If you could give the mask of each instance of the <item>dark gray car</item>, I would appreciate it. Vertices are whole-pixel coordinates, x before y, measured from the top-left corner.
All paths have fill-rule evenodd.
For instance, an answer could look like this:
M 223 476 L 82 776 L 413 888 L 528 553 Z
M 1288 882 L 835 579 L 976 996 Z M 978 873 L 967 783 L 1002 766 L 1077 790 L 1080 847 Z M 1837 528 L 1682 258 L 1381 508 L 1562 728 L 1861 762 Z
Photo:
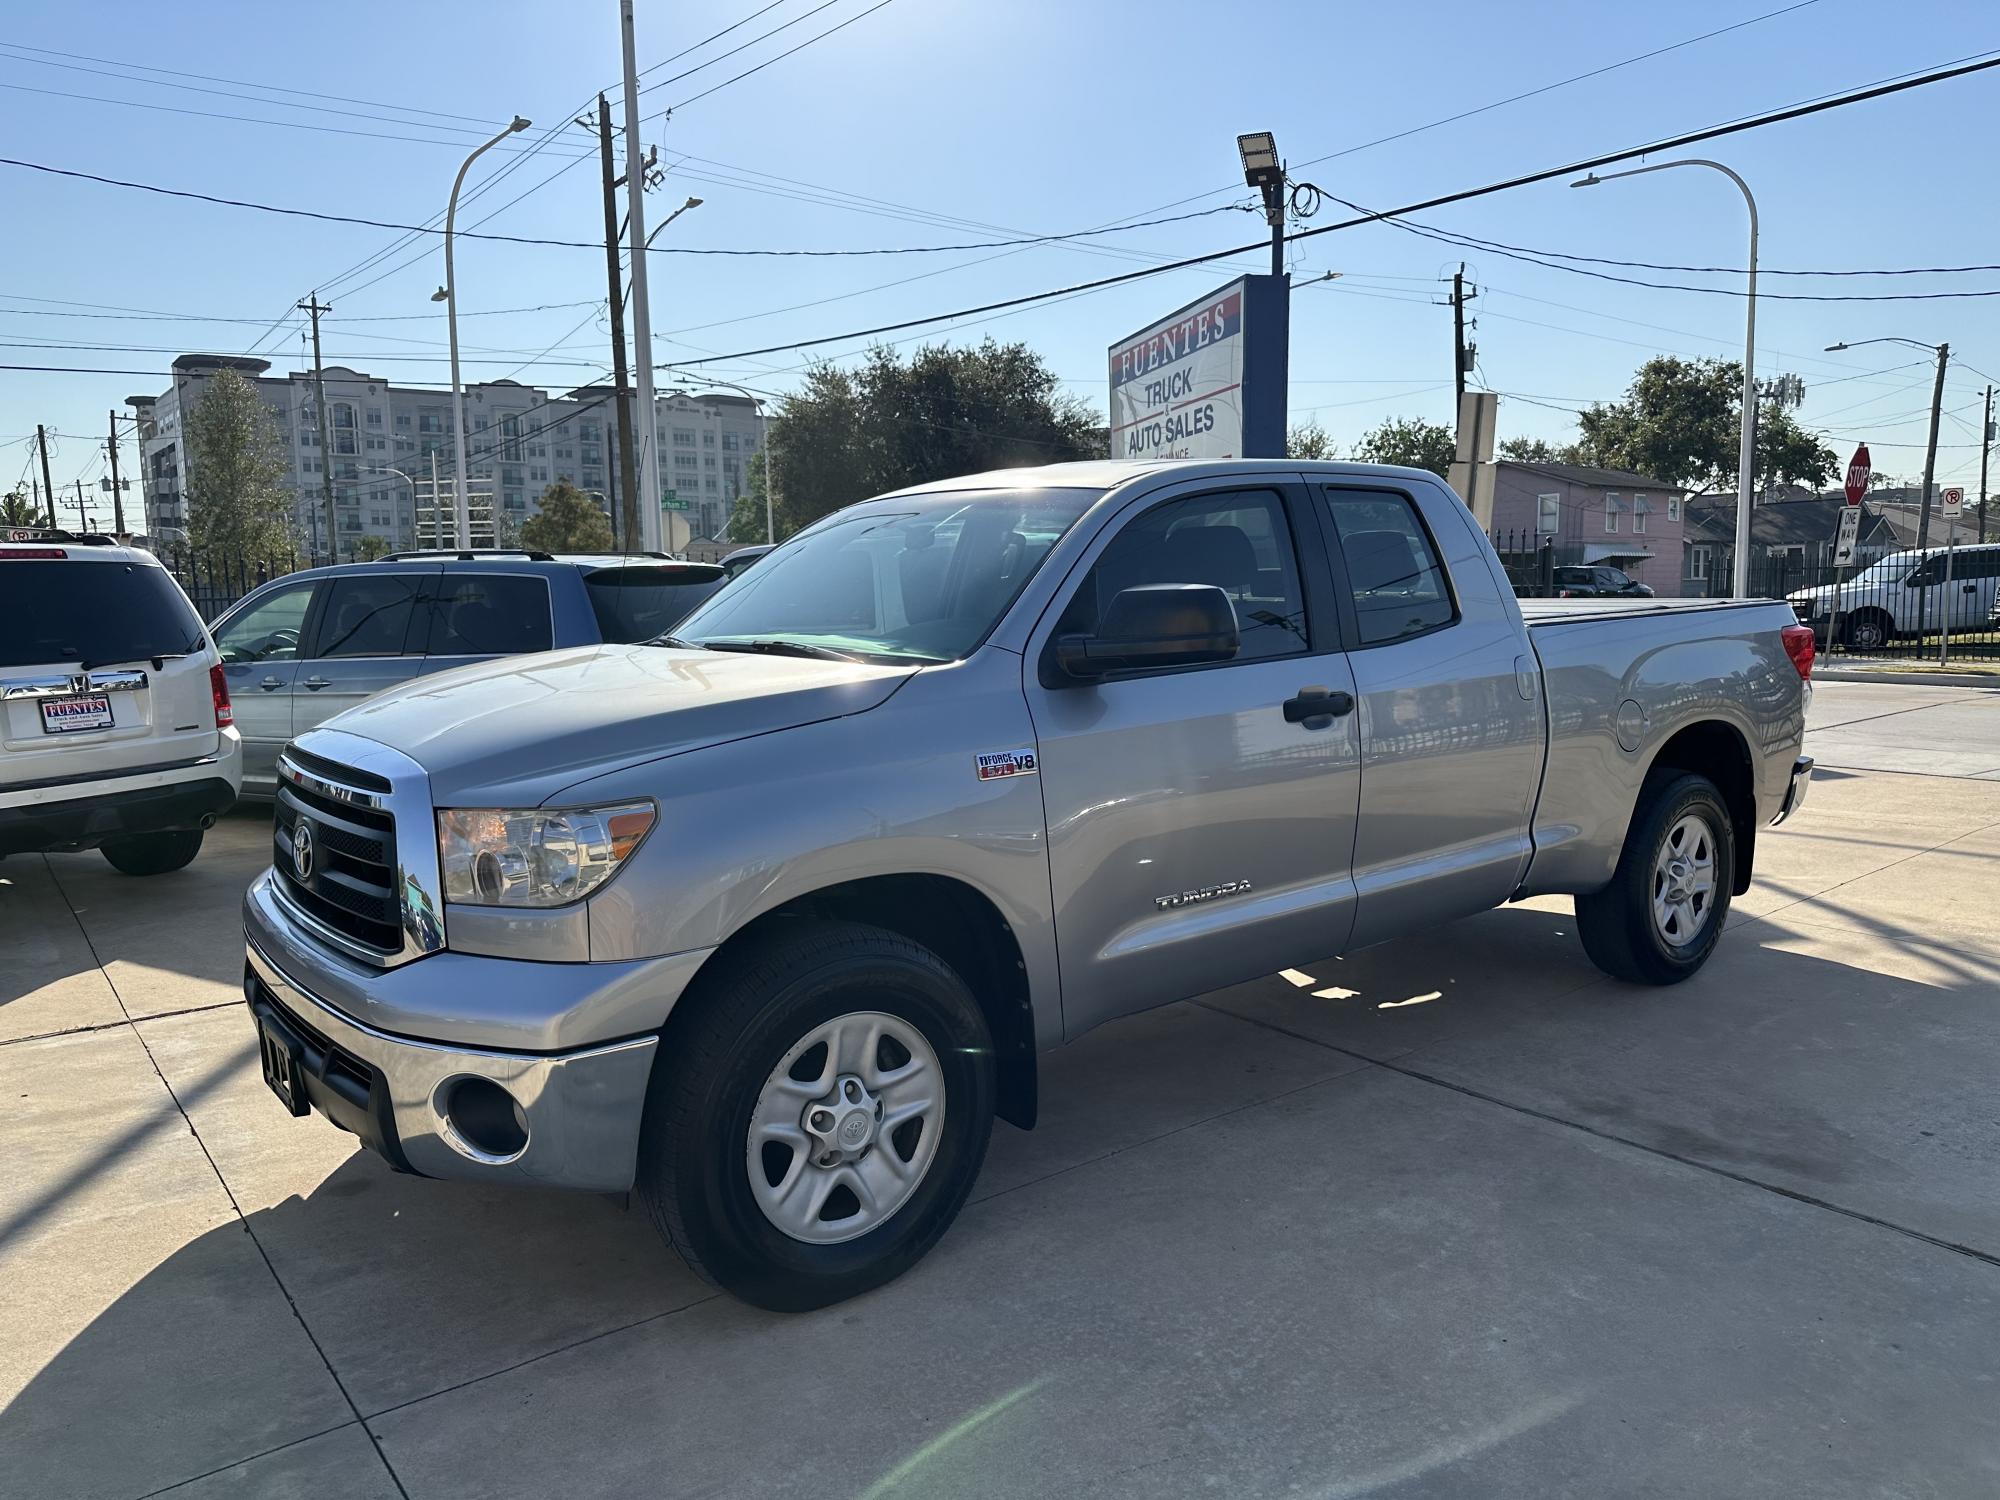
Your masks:
M 311 569 L 273 580 L 244 597 L 214 621 L 210 631 L 221 653 L 243 743 L 243 796 L 269 796 L 275 791 L 277 755 L 292 738 L 382 690 L 425 674 L 492 658 L 584 645 L 640 642 L 667 632 L 727 579 L 721 566 L 633 556 L 562 556 L 526 551 L 406 553 L 374 561 Z

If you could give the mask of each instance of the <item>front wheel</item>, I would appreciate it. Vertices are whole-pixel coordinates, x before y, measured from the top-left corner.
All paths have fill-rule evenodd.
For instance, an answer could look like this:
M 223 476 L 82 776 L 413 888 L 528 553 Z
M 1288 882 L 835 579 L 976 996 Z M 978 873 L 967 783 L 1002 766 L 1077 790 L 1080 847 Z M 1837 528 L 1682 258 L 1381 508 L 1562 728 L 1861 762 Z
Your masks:
M 1734 876 L 1733 826 L 1718 789 L 1705 776 L 1664 772 L 1647 778 L 1612 881 L 1603 890 L 1574 900 L 1579 934 L 1591 960 L 1613 978 L 1657 986 L 1677 983 L 1697 973 L 1713 951 L 1727 916 Z
M 969 1194 L 989 1141 L 995 1093 L 993 1049 L 980 1005 L 957 974 L 931 951 L 893 933 L 857 924 L 801 918 L 778 922 L 771 937 L 721 958 L 681 1003 L 693 1007 L 669 1026 L 649 1087 L 636 1184 L 657 1226 L 692 1268 L 719 1287 L 754 1305 L 786 1312 L 826 1306 L 880 1285 L 913 1265 L 942 1237 Z
M 1883 648 L 1891 637 L 1891 623 L 1888 617 L 1876 611 L 1863 611 L 1850 616 L 1842 631 L 1843 642 L 1850 650 L 1869 651 Z
M 199 829 L 122 836 L 106 840 L 99 848 L 103 856 L 117 871 L 130 876 L 150 876 L 173 872 L 185 867 L 195 859 L 203 843 L 204 833 Z

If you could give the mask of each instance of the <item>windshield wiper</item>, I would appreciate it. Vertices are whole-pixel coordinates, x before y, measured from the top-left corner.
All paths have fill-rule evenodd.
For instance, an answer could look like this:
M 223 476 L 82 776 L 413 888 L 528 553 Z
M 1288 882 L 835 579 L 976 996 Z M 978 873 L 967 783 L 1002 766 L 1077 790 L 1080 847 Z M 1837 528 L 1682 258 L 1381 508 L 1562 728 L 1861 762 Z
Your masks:
M 644 644 L 676 648 L 706 650 L 711 648 L 704 643 L 689 640 L 670 634 L 663 634 L 646 640 Z
M 710 641 L 706 649 L 791 656 L 856 663 L 866 661 L 862 656 L 811 643 L 779 639 L 762 638 L 746 641 Z

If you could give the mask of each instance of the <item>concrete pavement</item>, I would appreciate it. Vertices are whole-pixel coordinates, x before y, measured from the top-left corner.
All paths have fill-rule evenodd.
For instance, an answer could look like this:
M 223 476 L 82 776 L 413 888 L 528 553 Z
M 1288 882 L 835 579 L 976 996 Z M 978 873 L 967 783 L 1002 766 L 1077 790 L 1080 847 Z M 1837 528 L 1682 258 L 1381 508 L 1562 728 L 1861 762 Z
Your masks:
M 929 1260 L 890 1288 L 818 1314 L 778 1318 L 714 1296 L 617 1202 L 398 1179 L 322 1121 L 290 1121 L 263 1089 L 237 987 L 236 894 L 266 856 L 265 819 L 232 818 L 184 875 L 135 883 L 88 854 L 0 863 L 0 1436 L 0 1493 L 31 1495 L 1022 1495 L 1966 1495 L 2000 1488 L 2000 1111 L 2000 929 L 1989 916 L 2000 851 L 2000 694 L 1876 684 L 1823 684 L 1808 745 L 1822 769 L 1800 820 L 1761 839 L 1758 879 L 1705 973 L 1671 992 L 1606 982 L 1576 945 L 1566 902 L 1534 902 L 1340 960 L 1272 953 L 1269 977 L 1107 1028 L 1044 1060 L 1042 1127 L 1000 1128 L 972 1206 Z

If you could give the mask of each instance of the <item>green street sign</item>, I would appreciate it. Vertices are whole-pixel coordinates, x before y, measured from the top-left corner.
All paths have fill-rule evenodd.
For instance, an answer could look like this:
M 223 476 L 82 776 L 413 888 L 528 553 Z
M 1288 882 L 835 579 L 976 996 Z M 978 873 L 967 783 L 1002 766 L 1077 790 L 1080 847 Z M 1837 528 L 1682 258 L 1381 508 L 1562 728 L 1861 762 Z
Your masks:
M 677 490 L 669 488 L 663 491 L 662 509 L 672 511 L 686 511 L 689 507 L 689 502 L 678 498 Z

